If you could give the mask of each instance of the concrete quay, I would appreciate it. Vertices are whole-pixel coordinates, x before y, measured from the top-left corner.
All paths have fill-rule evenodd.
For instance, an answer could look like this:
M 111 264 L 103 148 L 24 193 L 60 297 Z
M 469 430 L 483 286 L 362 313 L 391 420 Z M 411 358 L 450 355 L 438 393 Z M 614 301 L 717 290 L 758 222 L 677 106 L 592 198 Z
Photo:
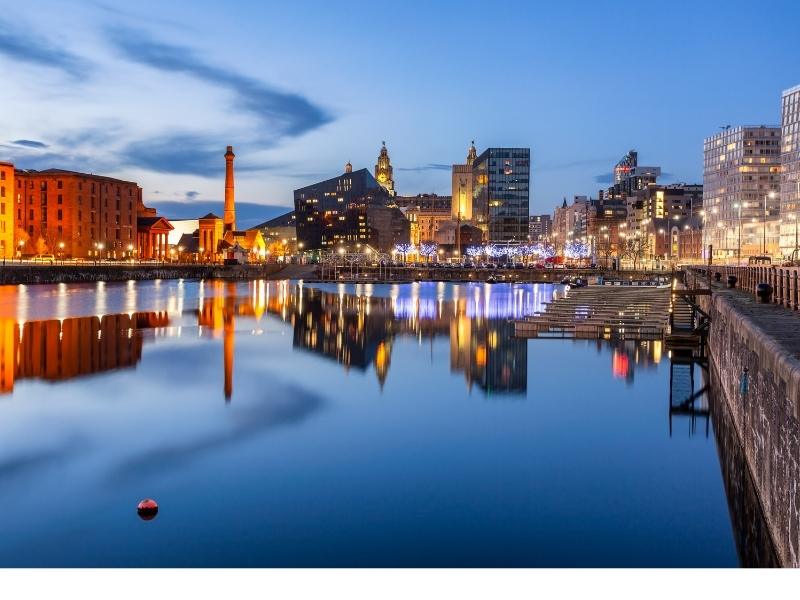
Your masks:
M 103 281 L 107 282 L 137 280 L 174 279 L 239 279 L 282 278 L 279 274 L 293 265 L 286 266 L 278 264 L 222 266 L 218 265 L 176 264 L 151 264 L 143 265 L 120 263 L 111 263 L 68 265 L 9 264 L 0 266 L 0 285 L 32 284 L 75 283 Z
M 722 284 L 711 281 L 712 296 L 698 296 L 698 303 L 711 317 L 709 341 L 712 377 L 717 392 L 726 404 L 758 496 L 779 561 L 783 566 L 800 567 L 800 313 L 778 303 L 760 304 L 749 289 L 729 289 Z M 687 286 L 709 287 L 704 269 L 693 269 L 688 272 Z M 748 281 L 761 273 L 738 273 Z

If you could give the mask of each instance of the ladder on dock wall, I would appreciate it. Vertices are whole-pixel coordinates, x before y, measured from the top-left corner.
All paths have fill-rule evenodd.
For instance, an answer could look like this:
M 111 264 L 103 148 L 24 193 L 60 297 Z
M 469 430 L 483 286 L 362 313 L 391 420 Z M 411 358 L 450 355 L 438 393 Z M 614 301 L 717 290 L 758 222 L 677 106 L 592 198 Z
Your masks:
M 708 385 L 704 384 L 697 389 L 695 374 L 695 367 L 706 370 L 705 380 L 707 381 L 707 362 L 699 358 L 693 349 L 676 349 L 671 351 L 670 358 L 670 381 L 669 432 L 671 438 L 673 431 L 673 417 L 677 416 L 690 418 L 690 435 L 695 435 L 697 427 L 697 421 L 705 420 L 705 437 L 709 436 L 709 422 L 710 410 L 707 397 Z

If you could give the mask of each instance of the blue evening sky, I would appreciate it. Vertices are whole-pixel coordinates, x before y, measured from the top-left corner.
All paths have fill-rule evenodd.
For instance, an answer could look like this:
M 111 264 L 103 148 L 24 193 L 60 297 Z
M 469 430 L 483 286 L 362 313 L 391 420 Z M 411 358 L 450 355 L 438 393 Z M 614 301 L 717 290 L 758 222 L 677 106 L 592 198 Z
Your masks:
M 222 200 L 225 145 L 234 144 L 237 155 L 237 201 L 291 206 L 293 189 L 339 174 L 345 162 L 372 169 L 382 140 L 387 140 L 399 193 L 450 192 L 450 164 L 463 161 L 471 138 L 479 146 L 528 146 L 533 150 L 531 213 L 550 212 L 563 195 L 592 194 L 605 185 L 614 162 L 632 147 L 638 150 L 641 164 L 660 165 L 670 181 L 702 181 L 702 140 L 723 125 L 780 123 L 780 91 L 800 83 L 799 2 L 788 0 L 769 1 L 619 2 L 565 0 L 560 2 L 418 1 L 389 2 L 137 1 L 64 2 L 60 0 L 4 1 L 0 16 L 0 108 L 0 160 L 11 160 L 23 168 L 64 168 L 101 173 L 139 181 L 147 201 L 208 202 Z

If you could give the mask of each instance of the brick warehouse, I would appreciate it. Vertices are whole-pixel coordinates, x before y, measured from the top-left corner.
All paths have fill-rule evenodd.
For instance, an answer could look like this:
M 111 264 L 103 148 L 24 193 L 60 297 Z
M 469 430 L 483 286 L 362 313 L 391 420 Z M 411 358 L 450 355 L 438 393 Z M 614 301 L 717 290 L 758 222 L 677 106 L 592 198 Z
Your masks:
M 55 169 L 40 171 L 16 169 L 15 174 L 15 188 L 13 209 L 14 229 L 14 242 L 17 255 L 48 253 L 67 257 L 120 259 L 135 256 L 137 240 L 137 214 L 144 211 L 141 188 L 135 183 L 102 176 Z

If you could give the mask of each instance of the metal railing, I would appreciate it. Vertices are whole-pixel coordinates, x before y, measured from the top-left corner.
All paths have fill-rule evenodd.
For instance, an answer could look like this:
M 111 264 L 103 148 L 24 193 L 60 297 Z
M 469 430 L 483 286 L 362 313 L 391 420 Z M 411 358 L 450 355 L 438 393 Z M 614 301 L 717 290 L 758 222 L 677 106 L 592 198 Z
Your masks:
M 725 286 L 728 277 L 732 275 L 737 277 L 736 287 L 751 294 L 755 295 L 758 284 L 767 282 L 772 288 L 772 302 L 794 310 L 800 309 L 800 267 L 788 267 L 764 265 L 737 266 L 710 265 L 712 266 L 692 267 L 688 271 L 696 276 L 711 281 L 715 279 L 715 274 L 720 272 L 720 282 Z

